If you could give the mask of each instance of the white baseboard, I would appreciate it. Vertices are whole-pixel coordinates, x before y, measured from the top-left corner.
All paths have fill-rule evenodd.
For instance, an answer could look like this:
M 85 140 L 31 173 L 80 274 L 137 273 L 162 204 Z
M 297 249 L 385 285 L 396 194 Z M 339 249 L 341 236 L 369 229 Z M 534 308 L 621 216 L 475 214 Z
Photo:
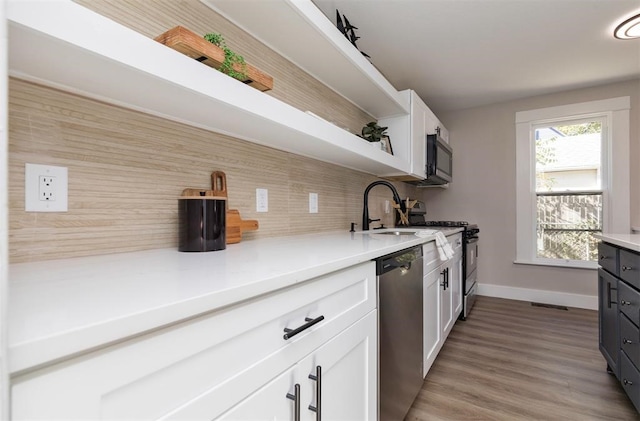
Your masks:
M 594 310 L 598 310 L 598 297 L 594 296 L 542 290 L 522 288 L 488 284 L 478 284 L 478 295 L 518 300 L 557 305 Z

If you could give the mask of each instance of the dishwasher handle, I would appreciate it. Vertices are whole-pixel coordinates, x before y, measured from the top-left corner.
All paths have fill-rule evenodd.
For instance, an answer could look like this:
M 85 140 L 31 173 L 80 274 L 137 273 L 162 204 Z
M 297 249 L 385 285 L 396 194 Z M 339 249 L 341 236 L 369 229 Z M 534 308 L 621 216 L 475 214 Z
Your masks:
M 420 246 L 404 250 L 376 259 L 376 272 L 378 276 L 382 275 L 393 270 L 400 269 L 405 273 L 411 270 L 414 262 L 415 262 L 422 258 L 422 247 Z

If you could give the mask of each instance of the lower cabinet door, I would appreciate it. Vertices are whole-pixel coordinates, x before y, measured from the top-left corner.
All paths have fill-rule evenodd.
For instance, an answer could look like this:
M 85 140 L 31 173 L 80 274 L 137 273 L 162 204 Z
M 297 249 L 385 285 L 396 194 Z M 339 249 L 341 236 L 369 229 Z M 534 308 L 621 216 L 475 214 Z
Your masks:
M 440 272 L 440 268 L 436 268 L 424 276 L 423 285 L 423 298 L 424 302 L 423 307 L 423 377 L 426 376 L 437 355 L 439 348 L 441 335 L 440 324 L 440 281 L 441 277 Z
M 302 376 L 299 380 L 304 387 L 301 419 L 316 420 L 377 420 L 377 311 L 373 311 L 324 345 L 301 362 L 299 366 Z
M 260 389 L 252 394 L 243 401 L 217 419 L 230 421 L 241 420 L 256 420 L 260 419 L 277 420 L 296 420 L 296 410 L 300 410 L 299 406 L 301 397 L 300 385 L 296 383 L 297 373 L 296 367 L 294 366 Z
M 619 313 L 620 348 L 636 367 L 640 367 L 640 336 L 638 327 L 633 324 L 625 315 Z
M 617 279 L 601 268 L 598 271 L 599 315 L 599 348 L 609 366 L 617 377 L 619 376 L 618 359 L 618 354 L 620 345 L 618 339 L 619 324 L 618 323 L 617 287 L 618 283 Z
M 620 381 L 626 393 L 629 397 L 636 409 L 640 412 L 640 373 L 636 367 L 631 362 L 624 352 L 620 352 Z
M 445 339 L 454 322 L 453 315 L 453 296 L 450 281 L 452 272 L 450 263 L 445 265 L 441 266 L 440 279 L 440 291 L 441 295 L 440 304 L 440 319 L 441 337 Z M 447 268 L 447 272 L 443 271 Z

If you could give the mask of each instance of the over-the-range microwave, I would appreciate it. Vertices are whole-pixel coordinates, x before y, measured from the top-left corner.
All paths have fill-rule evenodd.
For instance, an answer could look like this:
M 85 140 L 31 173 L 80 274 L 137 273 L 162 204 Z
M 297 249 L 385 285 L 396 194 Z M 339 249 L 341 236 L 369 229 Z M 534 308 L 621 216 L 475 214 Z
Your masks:
M 418 186 L 424 186 L 441 185 L 446 184 L 452 181 L 452 161 L 453 149 L 437 134 L 430 134 L 426 136 L 426 174 L 427 178 L 423 180 L 412 182 Z

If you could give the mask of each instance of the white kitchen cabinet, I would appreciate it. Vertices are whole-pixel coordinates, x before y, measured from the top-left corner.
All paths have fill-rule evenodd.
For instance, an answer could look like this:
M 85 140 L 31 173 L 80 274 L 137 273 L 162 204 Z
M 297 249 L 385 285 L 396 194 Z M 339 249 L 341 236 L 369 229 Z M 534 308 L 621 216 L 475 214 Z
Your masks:
M 423 327 L 424 331 L 423 342 L 423 376 L 426 376 L 438 353 L 441 347 L 440 310 L 440 304 L 441 292 L 440 281 L 441 277 L 439 267 L 430 272 L 424 277 L 423 288 L 423 296 L 424 300 L 423 313 Z
M 345 372 L 360 372 L 362 361 L 370 361 L 373 366 L 367 366 L 364 381 L 368 390 L 375 390 L 376 354 L 366 344 L 375 343 L 370 330 L 358 329 L 368 336 L 349 348 L 349 339 L 329 342 L 368 315 L 375 314 L 375 262 L 366 262 L 324 276 L 140 336 L 13 378 L 11 411 L 13 420 L 38 419 L 80 420 L 215 419 L 257 391 L 262 391 L 254 398 L 259 400 L 271 395 L 273 389 L 264 385 L 281 385 L 282 375 L 311 355 L 311 361 L 302 367 L 321 361 L 327 368 L 328 381 L 330 385 Z M 305 318 L 316 318 L 323 316 L 323 320 L 287 340 L 282 337 L 286 328 L 295 328 L 305 324 Z M 277 404 L 273 409 L 275 414 L 287 408 Z M 324 344 L 332 351 L 319 352 Z
M 314 391 L 313 406 L 318 405 L 315 394 L 318 383 L 314 380 L 309 379 L 309 374 L 315 374 L 318 366 L 321 366 L 321 400 L 322 418 L 328 420 L 377 420 L 377 368 L 378 364 L 377 353 L 377 311 L 373 311 L 360 321 L 320 348 L 301 363 L 303 375 L 307 377 L 307 385 L 305 389 Z M 316 419 L 315 415 L 308 419 Z
M 462 308 L 462 243 L 461 234 L 446 236 L 454 252 L 454 256 L 442 265 L 441 275 L 443 278 L 441 282 L 442 289 L 441 290 L 442 295 L 441 314 L 442 318 L 441 323 L 442 336 L 446 338 L 458 317 Z
M 377 419 L 376 382 L 377 352 L 376 342 L 377 332 L 377 311 L 372 311 L 365 317 L 344 331 L 297 364 L 289 369 L 221 416 L 219 420 L 254 420 L 259 419 L 282 420 L 316 420 L 316 412 L 309 407 L 318 408 L 317 388 L 320 387 L 320 405 L 322 418 L 328 420 L 373 420 Z M 299 414 L 295 414 L 296 408 L 295 399 L 299 399 Z M 316 381 L 319 367 L 320 382 Z
M 462 285 L 462 247 L 461 234 L 457 233 L 446 237 L 454 251 L 454 256 L 445 262 L 441 262 L 434 241 L 423 245 L 424 266 L 423 295 L 423 375 L 426 376 L 441 349 L 458 317 L 462 308 L 462 295 L 461 291 Z
M 403 181 L 426 179 L 426 143 L 428 134 L 435 134 L 439 127 L 441 131 L 441 137 L 448 142 L 448 132 L 435 115 L 416 93 L 412 89 L 399 92 L 410 105 L 410 114 L 408 115 L 385 118 L 379 120 L 379 125 L 388 127 L 388 131 L 393 146 L 394 154 L 410 163 L 410 169 L 409 174 L 391 173 L 384 175 Z M 409 138 L 409 142 L 404 141 Z
M 48 1 L 44 0 L 30 1 L 12 0 L 6 3 L 9 39 L 9 74 L 14 77 L 34 82 L 127 108 L 256 143 L 376 175 L 394 172 L 405 173 L 409 172 L 409 162 L 380 150 L 376 150 L 367 142 L 353 134 L 326 121 L 319 119 L 246 85 L 132 30 L 69 0 Z M 397 91 L 380 75 L 374 84 L 376 95 L 363 101 L 386 98 L 380 111 L 398 115 L 406 112 Z M 255 13 L 257 5 L 271 9 L 277 4 L 297 9 L 303 3 L 309 8 L 313 7 L 312 2 L 282 2 L 259 2 L 248 9 L 243 1 L 241 8 Z M 306 31 L 312 25 L 301 16 L 290 24 Z M 269 10 L 259 15 L 260 21 L 282 16 Z M 348 83 L 355 86 L 359 80 L 371 80 L 364 77 Z M 277 30 L 282 33 L 283 27 L 278 25 Z
M 440 278 L 439 281 L 441 298 L 440 315 L 440 321 L 441 337 L 446 338 L 446 336 L 452 327 L 454 321 L 453 314 L 452 289 L 450 284 L 451 272 L 451 260 L 441 266 L 439 274 Z

